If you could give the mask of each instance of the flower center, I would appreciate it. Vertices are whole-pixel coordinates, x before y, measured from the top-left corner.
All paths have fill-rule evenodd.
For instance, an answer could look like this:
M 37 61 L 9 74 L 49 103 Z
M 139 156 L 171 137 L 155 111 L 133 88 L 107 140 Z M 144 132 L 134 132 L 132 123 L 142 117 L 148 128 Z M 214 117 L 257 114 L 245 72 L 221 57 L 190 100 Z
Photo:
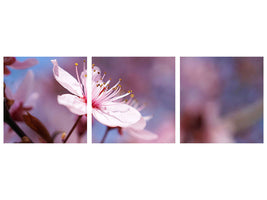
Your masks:
M 100 108 L 99 102 L 98 104 L 96 101 L 92 100 L 92 108 L 95 109 L 93 108 L 98 109 Z

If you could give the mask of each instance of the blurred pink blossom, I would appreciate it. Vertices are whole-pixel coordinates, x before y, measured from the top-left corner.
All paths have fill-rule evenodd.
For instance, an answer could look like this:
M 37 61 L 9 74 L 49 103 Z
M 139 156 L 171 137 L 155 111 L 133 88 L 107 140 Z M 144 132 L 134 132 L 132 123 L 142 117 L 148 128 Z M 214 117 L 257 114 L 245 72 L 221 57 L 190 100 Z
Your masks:
M 79 115 L 83 115 L 87 114 L 87 81 L 86 83 L 87 75 L 87 71 L 85 68 L 85 62 L 84 65 L 83 70 L 81 74 L 81 82 L 78 74 L 77 63 L 75 63 L 76 69 L 77 80 L 67 72 L 61 68 L 58 64 L 56 60 L 51 60 L 54 66 L 53 69 L 53 73 L 55 78 L 61 85 L 72 93 L 73 94 L 68 94 L 58 95 L 57 99 L 59 104 L 66 106 L 72 113 Z
M 141 119 L 141 115 L 139 111 L 131 106 L 126 104 L 121 100 L 125 97 L 132 93 L 129 91 L 121 95 L 118 94 L 121 92 L 121 84 L 120 86 L 121 78 L 113 87 L 109 88 L 110 78 L 106 83 L 103 81 L 105 74 L 101 77 L 100 73 L 101 73 L 99 68 L 93 65 L 92 78 L 92 113 L 95 118 L 101 123 L 109 127 L 127 127 L 136 123 Z
M 34 76 L 33 71 L 29 70 L 14 94 L 12 94 L 11 90 L 6 85 L 5 92 L 6 98 L 7 98 L 14 101 L 9 110 L 9 112 L 13 120 L 18 122 L 22 122 L 23 120 L 23 115 L 27 112 L 31 110 L 35 107 L 36 102 L 39 97 L 39 93 L 35 92 L 33 92 Z M 6 123 L 4 126 L 4 133 L 5 131 L 4 137 L 4 141 L 11 141 L 16 140 L 18 136 L 15 133 Z
M 200 107 L 187 107 L 184 111 L 182 115 L 181 122 L 181 135 L 180 139 L 182 143 L 186 142 L 201 143 L 230 143 L 234 142 L 233 134 L 231 130 L 231 125 L 224 123 L 223 119 L 219 115 L 219 107 L 218 103 L 210 101 Z
M 14 100 L 14 102 L 11 106 L 9 110 L 11 116 L 13 120 L 18 121 L 23 121 L 23 117 L 22 116 L 26 111 L 30 111 L 34 106 L 39 95 L 37 92 L 33 92 L 34 76 L 33 71 L 29 70 L 26 75 L 22 82 L 19 86 L 14 95 L 12 93 L 8 87 L 6 87 L 5 92 L 8 99 Z
M 4 57 L 4 73 L 5 75 L 9 75 L 10 74 L 10 70 L 6 67 L 8 66 L 15 69 L 24 69 L 34 66 L 34 65 L 38 64 L 38 63 L 37 59 L 33 58 L 27 59 L 25 61 L 21 62 L 15 59 L 17 58 L 13 57 Z

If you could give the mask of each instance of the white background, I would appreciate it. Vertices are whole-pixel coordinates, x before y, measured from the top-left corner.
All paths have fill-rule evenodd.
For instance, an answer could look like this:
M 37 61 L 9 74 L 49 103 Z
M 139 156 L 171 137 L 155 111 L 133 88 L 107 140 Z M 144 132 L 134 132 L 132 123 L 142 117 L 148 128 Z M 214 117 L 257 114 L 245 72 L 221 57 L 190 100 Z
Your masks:
M 26 0 L 20 1 L 2 0 L 0 16 L 1 24 L 1 41 L 0 46 L 1 56 L 88 56 L 88 64 L 92 56 L 176 56 L 176 144 L 90 144 L 91 138 L 91 130 L 87 131 L 89 144 L 3 144 L 1 135 L 0 148 L 0 198 L 5 200 L 32 199 L 44 200 L 53 199 L 87 199 L 99 200 L 114 199 L 118 200 L 131 199 L 183 199 L 225 200 L 232 199 L 267 199 L 266 189 L 267 169 L 267 149 L 266 144 L 179 144 L 180 99 L 179 92 L 180 83 L 179 72 L 179 56 L 266 56 L 266 9 L 264 1 L 225 1 L 172 1 L 168 0 L 160 1 L 148 1 L 144 0 L 126 1 L 97 0 L 93 1 L 30 1 Z M 88 115 L 89 128 L 92 116 Z M 3 115 L 1 114 L 1 129 L 3 121 Z

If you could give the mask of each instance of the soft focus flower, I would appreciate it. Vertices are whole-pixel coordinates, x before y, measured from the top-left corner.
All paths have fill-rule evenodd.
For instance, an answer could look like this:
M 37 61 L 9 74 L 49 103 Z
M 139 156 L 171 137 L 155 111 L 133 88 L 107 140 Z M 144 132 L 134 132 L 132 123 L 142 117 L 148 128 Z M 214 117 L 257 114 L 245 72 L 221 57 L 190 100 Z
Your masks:
M 131 94 L 131 90 L 121 95 L 119 94 L 121 91 L 121 84 L 120 86 L 121 78 L 113 87 L 109 88 L 110 78 L 106 83 L 103 81 L 105 74 L 101 77 L 99 68 L 93 65 L 92 78 L 92 113 L 96 120 L 105 125 L 109 127 L 127 127 L 136 123 L 141 119 L 141 115 L 139 111 L 133 107 L 125 103 L 122 99 L 127 96 Z
M 6 67 L 8 66 L 15 69 L 24 69 L 34 66 L 34 65 L 38 64 L 38 63 L 37 59 L 33 58 L 27 59 L 25 61 L 21 62 L 15 59 L 17 58 L 13 57 L 4 57 L 4 73 L 5 75 L 9 75 L 10 74 L 10 70 Z
M 75 63 L 76 69 L 77 80 L 67 72 L 61 68 L 58 64 L 56 60 L 51 60 L 54 66 L 53 69 L 53 73 L 55 78 L 61 85 L 72 93 L 73 94 L 68 94 L 58 95 L 57 99 L 59 104 L 66 106 L 72 113 L 79 115 L 83 115 L 87 114 L 87 81 L 86 83 L 87 75 L 87 71 L 85 68 L 85 61 L 83 66 L 83 70 L 81 74 L 81 79 L 80 79 L 78 74 L 77 63 Z
M 189 106 L 183 111 L 181 119 L 181 136 L 180 141 L 183 143 L 229 143 L 234 142 L 233 134 L 229 125 L 229 124 L 224 123 L 223 119 L 219 115 L 219 107 L 218 103 L 214 102 L 206 102 L 205 104 L 198 107 L 197 106 L 193 107 Z
M 8 86 L 5 87 L 5 97 L 11 102 L 13 102 L 9 109 L 9 112 L 13 120 L 18 122 L 22 122 L 23 120 L 23 115 L 34 108 L 39 95 L 37 92 L 33 92 L 34 79 L 34 75 L 32 71 L 30 70 L 29 70 L 19 86 L 15 93 L 13 95 L 12 93 Z M 17 141 L 18 137 L 12 129 L 5 122 L 4 127 L 4 142 Z
M 11 116 L 13 120 L 18 121 L 23 121 L 23 117 L 22 119 L 23 113 L 24 115 L 26 111 L 30 111 L 34 106 L 39 95 L 37 92 L 32 92 L 34 83 L 34 76 L 33 71 L 29 70 L 26 75 L 22 82 L 16 91 L 14 95 L 7 86 L 5 89 L 5 93 L 7 98 L 14 101 L 9 110 Z

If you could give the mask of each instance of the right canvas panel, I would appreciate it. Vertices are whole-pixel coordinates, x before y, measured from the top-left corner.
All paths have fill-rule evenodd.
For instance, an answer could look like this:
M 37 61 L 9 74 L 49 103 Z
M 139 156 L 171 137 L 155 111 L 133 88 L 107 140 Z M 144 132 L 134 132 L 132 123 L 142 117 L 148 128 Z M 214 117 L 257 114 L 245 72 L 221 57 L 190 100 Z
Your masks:
M 180 141 L 182 143 L 263 143 L 263 57 L 181 57 L 180 60 Z

